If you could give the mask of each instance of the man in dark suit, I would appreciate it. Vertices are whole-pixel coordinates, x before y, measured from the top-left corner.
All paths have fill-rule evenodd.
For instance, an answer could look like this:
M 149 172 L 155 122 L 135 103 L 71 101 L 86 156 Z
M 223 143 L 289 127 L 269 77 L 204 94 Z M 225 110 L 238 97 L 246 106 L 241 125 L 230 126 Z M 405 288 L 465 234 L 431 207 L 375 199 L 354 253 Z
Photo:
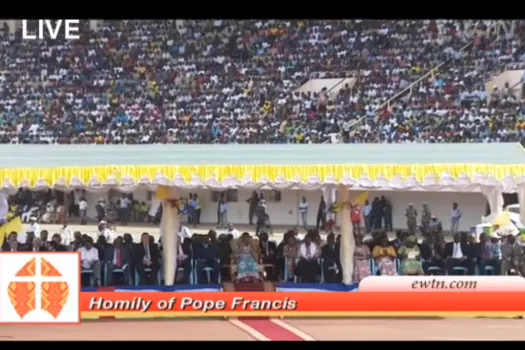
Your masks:
M 197 242 L 194 246 L 194 256 L 196 260 L 196 268 L 198 284 L 206 284 L 204 283 L 218 284 L 218 280 L 220 272 L 220 251 L 215 245 L 211 244 L 207 235 L 202 235 L 200 238 L 200 242 Z M 211 268 L 214 270 L 210 271 L 210 281 L 207 281 L 207 274 L 205 270 L 206 268 Z
M 445 244 L 444 255 L 446 259 L 446 263 L 447 271 L 448 275 L 455 275 L 454 267 L 462 267 L 467 269 L 467 274 L 473 274 L 473 268 L 472 251 L 466 236 L 463 234 L 464 238 L 459 234 L 455 234 L 453 238 L 453 242 L 449 242 Z
M 104 248 L 104 261 L 106 269 L 106 274 L 107 278 L 106 280 L 106 284 L 111 286 L 114 282 L 114 270 L 122 270 L 122 285 L 129 285 L 131 280 L 130 275 L 130 270 L 129 266 L 130 258 L 130 252 L 128 248 L 124 245 L 122 236 L 118 236 L 115 240 L 113 245 L 107 244 Z
M 335 236 L 332 232 L 327 235 L 327 244 L 321 247 L 321 257 L 323 260 L 322 265 L 324 278 L 325 282 L 330 283 L 336 283 L 341 281 L 341 277 L 342 269 L 340 261 L 339 251 L 336 247 L 335 240 Z
M 260 232 L 260 239 L 259 243 L 262 260 L 266 274 L 268 280 L 274 281 L 278 279 L 279 274 L 278 251 L 277 247 L 275 243 L 270 241 L 267 232 Z
M 430 275 L 429 267 L 437 267 L 441 270 L 437 273 L 433 271 L 433 274 L 444 274 L 445 270 L 445 262 L 443 256 L 443 244 L 441 236 L 437 235 L 438 236 L 428 237 L 424 239 L 420 246 L 421 256 L 423 260 L 423 270 L 426 275 Z
M 160 268 L 160 253 L 157 245 L 151 242 L 149 234 L 146 232 L 141 235 L 141 243 L 135 247 L 134 260 L 136 269 L 139 276 L 139 284 L 143 285 L 147 283 L 154 285 L 158 284 L 158 272 Z M 146 269 L 150 269 L 149 273 L 147 273 Z

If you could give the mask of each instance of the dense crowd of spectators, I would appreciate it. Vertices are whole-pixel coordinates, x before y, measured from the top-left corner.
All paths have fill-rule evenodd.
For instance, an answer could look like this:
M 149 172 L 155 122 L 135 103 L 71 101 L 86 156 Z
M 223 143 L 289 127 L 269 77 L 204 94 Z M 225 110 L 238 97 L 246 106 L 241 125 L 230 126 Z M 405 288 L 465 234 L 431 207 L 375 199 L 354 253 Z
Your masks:
M 513 31 L 497 35 L 489 31 L 497 21 L 479 21 L 473 36 L 465 35 L 466 20 L 247 20 L 243 21 L 221 20 L 186 21 L 178 29 L 174 20 L 106 20 L 98 31 L 92 31 L 84 22 L 80 41 L 20 40 L 20 36 L 10 37 L 5 28 L 1 33 L 0 47 L 0 143 L 305 143 L 342 142 L 479 142 L 520 140 L 525 132 L 521 119 L 525 111 L 519 95 L 507 88 L 487 92 L 485 84 L 491 76 L 502 71 L 506 65 L 524 61 L 525 21 L 517 21 Z M 355 77 L 355 84 L 344 85 L 336 95 L 325 89 L 317 92 L 299 93 L 295 90 L 312 78 L 340 78 Z M 388 100 L 443 62 L 439 69 L 388 108 L 380 108 Z

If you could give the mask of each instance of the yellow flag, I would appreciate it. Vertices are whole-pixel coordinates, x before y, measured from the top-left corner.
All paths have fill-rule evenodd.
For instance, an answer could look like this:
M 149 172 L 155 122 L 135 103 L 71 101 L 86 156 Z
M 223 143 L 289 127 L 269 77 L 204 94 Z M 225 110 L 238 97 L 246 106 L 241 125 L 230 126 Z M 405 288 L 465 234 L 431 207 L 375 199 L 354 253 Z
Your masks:
M 364 206 L 364 202 L 368 199 L 369 195 L 368 192 L 360 192 L 359 194 L 355 195 L 351 201 L 351 202 L 353 205 L 357 204 L 362 207 Z
M 501 227 L 506 227 L 512 225 L 509 212 L 505 211 L 504 211 L 495 219 L 493 220 L 492 224 Z
M 20 233 L 24 231 L 23 225 L 20 217 L 18 217 L 14 219 L 1 226 L 0 227 L 0 237 L 2 243 L 12 231 L 13 232 Z

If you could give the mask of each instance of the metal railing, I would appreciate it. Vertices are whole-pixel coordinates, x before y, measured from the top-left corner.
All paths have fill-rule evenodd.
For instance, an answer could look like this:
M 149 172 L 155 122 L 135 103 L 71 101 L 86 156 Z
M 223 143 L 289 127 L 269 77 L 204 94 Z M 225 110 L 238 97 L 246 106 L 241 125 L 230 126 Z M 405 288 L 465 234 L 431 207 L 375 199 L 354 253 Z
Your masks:
M 447 61 L 443 61 L 428 72 L 422 76 L 405 88 L 390 98 L 379 106 L 374 110 L 375 120 L 377 120 L 377 113 L 385 108 L 390 108 L 391 104 L 404 95 L 408 92 L 412 95 L 412 90 L 420 83 L 425 79 L 429 77 L 433 78 L 440 68 L 447 63 Z M 350 129 L 350 133 L 353 133 L 355 127 L 369 117 L 365 115 L 352 123 L 351 122 Z M 474 43 L 471 41 L 462 47 L 458 52 L 462 52 L 471 46 Z
M 396 94 L 378 107 L 374 111 L 375 116 L 374 118 L 377 122 L 377 113 L 385 107 L 390 108 L 391 104 L 408 92 L 411 94 L 414 87 L 429 76 L 433 77 L 442 66 L 446 64 L 448 60 L 442 62 L 428 72 L 417 80 Z M 369 117 L 365 115 L 352 123 L 350 126 L 350 132 L 351 136 L 354 132 L 354 128 L 365 120 L 365 119 Z M 460 48 L 459 53 L 464 51 L 474 44 L 474 40 L 471 41 Z M 487 28 L 486 34 L 491 33 L 494 28 L 497 28 L 499 21 L 496 21 L 488 30 Z

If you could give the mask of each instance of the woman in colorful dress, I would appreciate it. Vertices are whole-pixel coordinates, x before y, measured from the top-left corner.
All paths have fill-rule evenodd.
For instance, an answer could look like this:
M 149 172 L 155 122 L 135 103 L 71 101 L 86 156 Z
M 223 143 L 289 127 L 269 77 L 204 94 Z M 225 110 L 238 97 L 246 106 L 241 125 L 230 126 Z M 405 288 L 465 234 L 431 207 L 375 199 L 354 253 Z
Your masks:
M 381 275 L 385 275 L 392 276 L 397 275 L 396 262 L 397 255 L 394 247 L 389 245 L 387 234 L 383 234 L 380 238 L 379 244 L 374 247 L 372 253 L 375 263 Z
M 261 279 L 260 271 L 258 263 L 259 257 L 257 249 L 258 245 L 254 243 L 249 233 L 245 232 L 234 244 L 233 255 L 233 260 L 236 266 L 236 273 L 237 271 L 236 281 L 240 281 L 247 282 Z
M 422 263 L 420 258 L 421 254 L 419 247 L 417 245 L 417 239 L 414 235 L 410 235 L 412 236 L 407 237 L 403 245 L 399 248 L 398 255 L 401 260 L 401 270 L 404 275 L 423 275 Z
M 356 246 L 355 244 L 354 259 L 354 271 L 353 282 L 358 283 L 362 280 L 367 277 L 371 274 L 370 267 L 370 258 L 371 254 L 370 249 L 367 245 L 363 243 L 363 237 L 360 235 L 356 235 L 355 238 Z

